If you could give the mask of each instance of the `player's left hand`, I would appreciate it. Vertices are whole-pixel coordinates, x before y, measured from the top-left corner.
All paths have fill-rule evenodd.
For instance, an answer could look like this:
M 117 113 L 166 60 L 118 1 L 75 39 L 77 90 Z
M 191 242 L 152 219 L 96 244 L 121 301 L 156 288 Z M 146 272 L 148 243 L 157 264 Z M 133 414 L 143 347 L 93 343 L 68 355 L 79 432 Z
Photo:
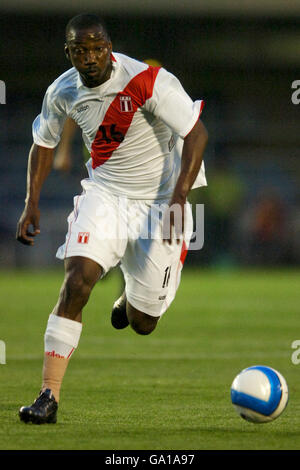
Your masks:
M 180 202 L 172 199 L 168 207 L 165 211 L 163 217 L 163 223 L 162 228 L 163 232 L 162 235 L 164 244 L 166 242 L 170 245 L 175 241 L 178 245 L 182 239 L 184 231 L 184 222 L 185 206 L 185 202 L 180 201 Z

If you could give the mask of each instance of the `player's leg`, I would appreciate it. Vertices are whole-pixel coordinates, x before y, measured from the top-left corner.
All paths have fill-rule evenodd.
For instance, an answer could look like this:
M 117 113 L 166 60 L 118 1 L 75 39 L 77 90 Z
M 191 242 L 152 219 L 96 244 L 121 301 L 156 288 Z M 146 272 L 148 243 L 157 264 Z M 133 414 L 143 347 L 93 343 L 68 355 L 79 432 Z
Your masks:
M 67 318 L 81 323 L 82 315 L 82 310 L 89 298 L 91 292 L 95 284 L 100 278 L 102 276 L 103 270 L 99 264 L 91 259 L 81 256 L 73 256 L 65 260 L 65 278 L 60 293 L 58 301 L 51 314 Z
M 107 236 L 107 230 L 113 228 L 117 229 L 119 220 L 118 205 L 115 197 L 98 189 L 88 180 L 82 180 L 83 191 L 82 195 L 74 197 L 74 209 L 68 218 L 68 231 L 65 242 L 57 251 L 57 257 L 65 260 L 65 277 L 56 306 L 49 318 L 45 334 L 45 354 L 44 359 L 42 393 L 35 405 L 20 409 L 20 416 L 24 421 L 45 422 L 54 422 L 56 418 L 56 412 L 61 384 L 70 358 L 77 346 L 80 338 L 82 326 L 81 321 L 83 307 L 87 302 L 92 289 L 96 282 L 103 274 L 118 264 L 126 247 L 126 238 L 119 239 L 111 235 Z
M 156 318 L 142 312 L 131 305 L 127 300 L 125 290 L 120 297 L 114 304 L 111 315 L 111 322 L 114 328 L 119 329 L 124 329 L 130 324 L 133 329 L 138 333 L 142 335 L 146 335 L 151 333 L 154 329 L 158 321 L 158 317 Z
M 102 269 L 100 265 L 93 260 L 83 257 L 69 257 L 65 261 L 65 278 L 60 293 L 58 301 L 49 317 L 44 338 L 45 350 L 43 369 L 43 378 L 40 397 L 30 406 L 21 408 L 19 414 L 21 419 L 26 422 L 31 421 L 35 423 L 56 422 L 56 415 L 62 382 L 71 357 L 78 344 L 80 338 L 82 327 L 81 321 L 82 317 L 82 310 L 89 298 L 91 292 L 95 284 L 102 274 Z
M 126 310 L 129 323 L 133 330 L 137 333 L 141 335 L 147 335 L 151 333 L 155 328 L 160 317 L 158 316 L 153 316 L 143 312 L 134 307 L 127 301 L 127 305 Z
M 159 235 L 160 231 L 154 232 L 153 238 L 138 238 L 129 242 L 121 264 L 126 284 L 126 291 L 121 298 L 122 315 L 123 319 L 127 318 L 127 323 L 139 334 L 146 335 L 152 332 L 155 328 L 162 314 L 164 314 L 174 299 L 180 283 L 181 273 L 187 250 L 192 233 L 193 223 L 191 210 L 190 206 L 186 206 L 185 232 L 179 245 L 174 241 L 172 245 L 165 243 Z M 152 223 L 157 223 L 157 227 L 161 226 L 161 219 L 156 211 L 154 213 Z
M 45 334 L 45 351 L 43 371 L 43 379 L 42 390 L 51 389 L 57 402 L 59 401 L 59 396 L 63 378 L 70 359 L 78 344 L 81 332 L 82 310 L 88 301 L 91 292 L 95 284 L 102 275 L 102 269 L 100 265 L 93 260 L 83 257 L 69 257 L 65 261 L 65 278 L 60 293 L 58 301 L 49 318 L 47 328 Z

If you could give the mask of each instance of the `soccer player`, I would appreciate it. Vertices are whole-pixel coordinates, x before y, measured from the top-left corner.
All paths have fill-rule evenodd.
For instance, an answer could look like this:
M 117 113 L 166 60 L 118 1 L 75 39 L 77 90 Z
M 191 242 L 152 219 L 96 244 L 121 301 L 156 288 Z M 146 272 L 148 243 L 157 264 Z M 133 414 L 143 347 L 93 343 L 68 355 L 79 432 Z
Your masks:
M 203 105 L 202 100 L 193 102 L 176 77 L 161 67 L 154 67 L 119 53 L 112 52 L 112 44 L 105 26 L 97 16 L 84 14 L 72 18 L 66 26 L 65 54 L 73 65 L 49 86 L 45 95 L 41 113 L 33 122 L 33 144 L 29 154 L 25 207 L 18 223 L 16 239 L 25 244 L 33 246 L 35 237 L 40 233 L 38 204 L 42 187 L 53 164 L 54 149 L 58 145 L 65 120 L 68 116 L 80 126 L 85 144 L 91 156 L 87 164 L 89 177 L 81 181 L 83 192 L 74 198 L 74 209 L 68 217 L 68 231 L 65 242 L 57 251 L 57 257 L 64 260 L 65 276 L 57 303 L 49 317 L 44 337 L 45 351 L 40 394 L 32 405 L 20 407 L 19 414 L 21 421 L 37 423 L 55 423 L 61 386 L 70 359 L 79 342 L 82 328 L 82 311 L 95 284 L 113 267 L 120 263 L 126 286 L 123 295 L 115 302 L 110 320 L 115 328 L 121 329 L 130 325 L 135 332 L 142 335 L 150 334 L 173 300 L 180 281 L 181 271 L 192 232 L 192 215 L 187 199 L 190 188 L 206 184 L 202 161 L 207 139 L 207 131 L 199 118 Z M 182 147 L 181 164 L 177 162 L 174 147 L 176 140 Z

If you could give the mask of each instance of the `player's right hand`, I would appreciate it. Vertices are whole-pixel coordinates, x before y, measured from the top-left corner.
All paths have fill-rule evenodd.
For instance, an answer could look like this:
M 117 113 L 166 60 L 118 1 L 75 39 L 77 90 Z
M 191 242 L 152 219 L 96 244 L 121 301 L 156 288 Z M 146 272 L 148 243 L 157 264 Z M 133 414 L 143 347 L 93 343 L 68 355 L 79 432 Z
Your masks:
M 162 233 L 163 243 L 168 243 L 170 246 L 174 241 L 178 244 L 182 241 L 182 237 L 184 232 L 184 225 L 185 209 L 184 202 L 179 203 L 172 199 L 169 206 L 166 210 L 163 215 L 163 229 Z
M 20 242 L 26 245 L 34 245 L 34 237 L 40 233 L 39 222 L 40 216 L 40 212 L 38 208 L 26 207 L 25 208 L 21 216 L 17 226 L 16 239 Z

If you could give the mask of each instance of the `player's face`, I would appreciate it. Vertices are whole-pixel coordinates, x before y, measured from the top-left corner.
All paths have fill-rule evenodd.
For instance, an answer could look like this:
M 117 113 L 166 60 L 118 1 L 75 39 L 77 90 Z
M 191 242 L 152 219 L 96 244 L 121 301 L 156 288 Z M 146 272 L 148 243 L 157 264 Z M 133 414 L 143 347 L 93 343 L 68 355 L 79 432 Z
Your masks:
M 85 86 L 90 87 L 94 87 L 100 85 L 110 78 L 112 68 L 111 63 L 111 57 L 112 47 L 111 43 L 107 38 L 101 27 L 94 27 L 83 30 L 71 30 L 67 38 L 67 42 L 65 46 L 65 51 L 67 56 L 71 61 L 73 65 L 79 72 Z

